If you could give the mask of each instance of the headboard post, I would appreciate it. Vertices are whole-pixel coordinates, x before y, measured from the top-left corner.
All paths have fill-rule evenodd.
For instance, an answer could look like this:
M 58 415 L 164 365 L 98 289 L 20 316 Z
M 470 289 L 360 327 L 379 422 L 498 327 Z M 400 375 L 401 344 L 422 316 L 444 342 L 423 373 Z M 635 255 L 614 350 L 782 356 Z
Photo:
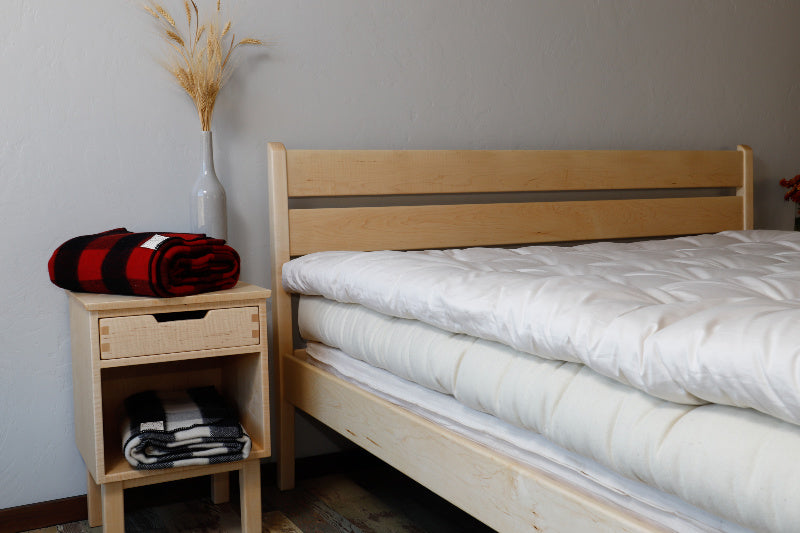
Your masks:
M 282 396 L 285 390 L 281 359 L 286 354 L 291 354 L 293 349 L 291 296 L 282 289 L 282 265 L 290 260 L 289 246 L 288 205 L 288 173 L 286 147 L 281 143 L 271 141 L 268 145 L 268 170 L 271 178 L 268 180 L 270 232 L 270 246 L 272 273 L 272 307 L 273 345 L 272 358 L 274 375 L 278 376 L 278 394 Z M 280 396 L 277 402 L 279 406 L 277 417 L 279 422 L 277 443 L 278 485 L 282 490 L 292 488 L 294 484 L 294 408 Z
M 269 183 L 269 214 L 271 229 L 271 252 L 273 301 L 273 309 L 278 309 L 279 313 L 273 313 L 273 333 L 277 350 L 281 353 L 292 350 L 292 342 L 291 337 L 285 338 L 280 322 L 292 316 L 283 312 L 290 308 L 290 297 L 281 287 L 281 269 L 283 264 L 289 261 L 289 240 L 286 149 L 282 143 L 270 142 L 268 146 L 268 169 L 271 176 Z
M 743 230 L 753 229 L 754 225 L 753 216 L 753 160 L 752 149 L 746 145 L 738 145 L 737 150 L 742 153 L 743 165 L 743 181 L 741 186 L 737 188 L 737 196 L 741 197 L 743 201 Z

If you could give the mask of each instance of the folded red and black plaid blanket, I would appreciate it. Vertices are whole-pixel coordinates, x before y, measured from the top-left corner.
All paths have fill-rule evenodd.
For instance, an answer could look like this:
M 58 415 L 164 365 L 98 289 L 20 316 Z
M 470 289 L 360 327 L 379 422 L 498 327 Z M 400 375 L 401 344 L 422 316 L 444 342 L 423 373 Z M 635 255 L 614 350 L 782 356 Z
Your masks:
M 237 283 L 240 271 L 240 260 L 237 252 L 222 240 L 210 238 L 200 234 L 170 233 L 132 233 L 123 228 L 72 238 L 56 249 L 47 265 L 51 281 L 58 286 L 73 291 L 165 297 L 188 295 L 231 288 Z

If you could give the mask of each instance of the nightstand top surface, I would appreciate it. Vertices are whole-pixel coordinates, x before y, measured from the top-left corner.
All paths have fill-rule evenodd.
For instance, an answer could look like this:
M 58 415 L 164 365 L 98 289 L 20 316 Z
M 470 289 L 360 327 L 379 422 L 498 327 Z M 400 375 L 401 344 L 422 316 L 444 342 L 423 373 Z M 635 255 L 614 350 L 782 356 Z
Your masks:
M 234 288 L 221 291 L 216 291 L 180 297 L 161 298 L 112 294 L 87 293 L 66 291 L 68 295 L 76 300 L 89 311 L 99 311 L 119 309 L 141 308 L 174 305 L 181 305 L 215 303 L 248 299 L 266 299 L 270 297 L 271 290 L 243 282 L 239 282 Z

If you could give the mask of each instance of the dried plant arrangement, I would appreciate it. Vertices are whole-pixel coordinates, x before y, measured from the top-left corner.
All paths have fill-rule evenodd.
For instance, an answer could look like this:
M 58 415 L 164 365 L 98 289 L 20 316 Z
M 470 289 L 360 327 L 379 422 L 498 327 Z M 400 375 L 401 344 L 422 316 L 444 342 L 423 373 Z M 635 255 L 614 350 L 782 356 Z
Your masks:
M 172 50 L 164 66 L 192 99 L 197 109 L 203 131 L 210 131 L 213 112 L 217 97 L 221 89 L 231 74 L 233 65 L 231 59 L 234 53 L 240 46 L 264 44 L 260 39 L 247 38 L 237 41 L 230 20 L 223 24 L 221 0 L 217 0 L 215 13 L 201 24 L 199 10 L 195 0 L 183 0 L 185 17 L 187 25 L 186 32 L 182 31 L 167 9 L 158 3 L 151 1 L 142 5 L 145 11 L 155 18 L 164 39 Z

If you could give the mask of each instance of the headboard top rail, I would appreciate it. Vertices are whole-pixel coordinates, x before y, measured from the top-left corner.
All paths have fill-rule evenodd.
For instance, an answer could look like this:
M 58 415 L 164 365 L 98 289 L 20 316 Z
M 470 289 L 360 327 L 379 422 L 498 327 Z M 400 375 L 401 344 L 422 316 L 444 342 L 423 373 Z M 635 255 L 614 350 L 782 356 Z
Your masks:
M 288 194 L 292 197 L 327 196 L 394 195 L 505 192 L 737 187 L 742 184 L 742 155 L 734 151 L 637 151 L 615 150 L 288 150 L 286 160 L 291 171 L 288 177 Z

